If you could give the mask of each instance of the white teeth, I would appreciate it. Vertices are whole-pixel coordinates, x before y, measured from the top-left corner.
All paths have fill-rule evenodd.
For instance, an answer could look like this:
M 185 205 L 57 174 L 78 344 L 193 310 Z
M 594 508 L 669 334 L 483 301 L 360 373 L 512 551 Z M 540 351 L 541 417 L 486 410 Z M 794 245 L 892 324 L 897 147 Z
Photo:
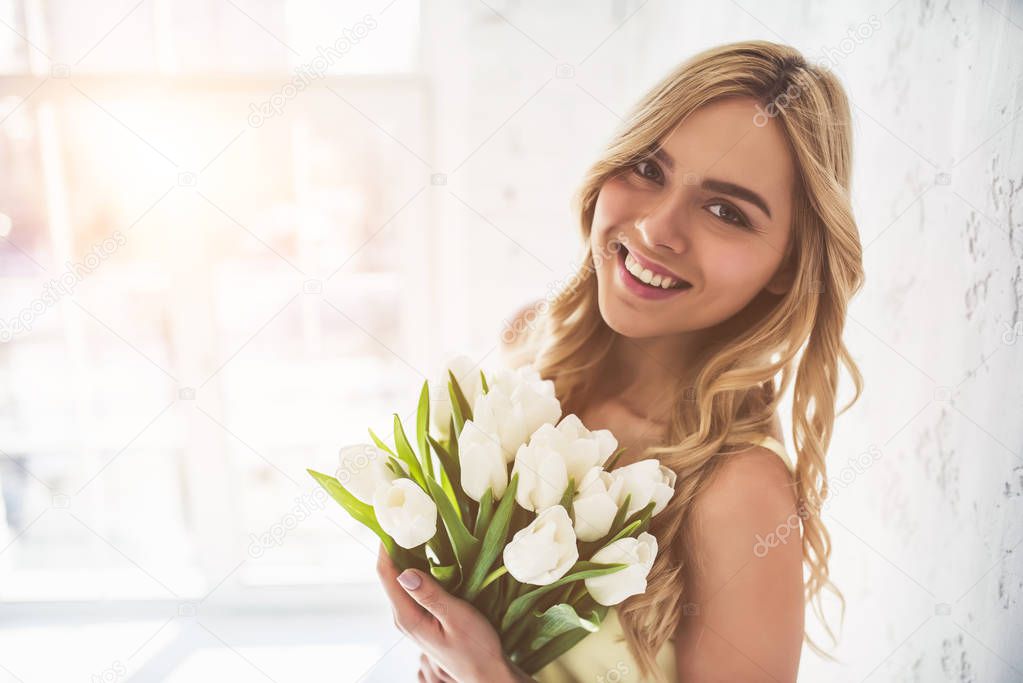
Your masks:
M 681 282 L 671 277 L 655 274 L 650 270 L 641 266 L 631 253 L 627 253 L 625 259 L 625 266 L 628 271 L 633 274 L 636 278 L 649 285 L 663 288 L 661 289 L 676 288 Z

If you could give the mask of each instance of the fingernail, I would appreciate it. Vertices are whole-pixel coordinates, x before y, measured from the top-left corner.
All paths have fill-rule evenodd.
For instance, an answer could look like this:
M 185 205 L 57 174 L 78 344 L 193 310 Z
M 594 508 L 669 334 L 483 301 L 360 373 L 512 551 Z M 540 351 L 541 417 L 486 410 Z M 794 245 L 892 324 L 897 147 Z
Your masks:
M 398 576 L 398 582 L 405 588 L 409 590 L 415 590 L 421 585 L 421 579 L 417 572 L 410 570 L 406 570 Z

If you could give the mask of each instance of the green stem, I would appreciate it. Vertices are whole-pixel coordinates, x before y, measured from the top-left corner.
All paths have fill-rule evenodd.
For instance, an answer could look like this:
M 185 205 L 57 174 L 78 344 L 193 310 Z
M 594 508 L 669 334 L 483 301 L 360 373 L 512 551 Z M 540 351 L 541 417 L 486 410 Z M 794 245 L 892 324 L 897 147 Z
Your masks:
M 481 591 L 505 574 L 507 573 L 507 568 L 503 565 L 490 573 L 485 579 L 480 588 Z
M 572 587 L 565 601 L 569 604 L 575 606 L 576 602 L 587 594 L 587 590 L 584 581 L 580 581 Z
M 527 614 L 511 627 L 508 633 L 502 640 L 505 645 L 505 650 L 510 653 L 522 650 L 526 650 L 528 643 L 522 642 L 527 634 L 529 625 L 532 618 L 531 614 Z M 521 652 L 519 656 L 524 656 L 526 652 Z

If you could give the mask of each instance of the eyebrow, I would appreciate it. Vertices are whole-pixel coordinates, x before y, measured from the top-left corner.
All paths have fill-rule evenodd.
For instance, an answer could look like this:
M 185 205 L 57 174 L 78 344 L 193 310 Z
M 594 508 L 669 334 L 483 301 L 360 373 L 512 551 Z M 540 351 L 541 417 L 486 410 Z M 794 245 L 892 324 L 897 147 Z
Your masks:
M 767 203 L 759 194 L 743 186 L 721 180 L 708 178 L 702 180 L 701 187 L 707 190 L 718 192 L 744 200 L 754 205 L 771 218 L 771 212 Z M 674 159 L 660 147 L 653 151 L 653 156 L 664 163 L 671 170 L 675 169 Z

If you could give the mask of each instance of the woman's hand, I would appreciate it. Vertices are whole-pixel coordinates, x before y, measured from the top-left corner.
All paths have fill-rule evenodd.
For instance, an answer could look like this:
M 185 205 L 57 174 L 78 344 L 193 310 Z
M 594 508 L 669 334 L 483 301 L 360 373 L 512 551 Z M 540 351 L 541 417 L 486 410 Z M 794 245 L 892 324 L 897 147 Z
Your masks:
M 451 678 L 449 674 L 442 668 L 430 659 L 427 654 L 422 653 L 420 657 L 419 681 L 427 683 L 455 683 L 455 679 Z
M 480 683 L 515 683 L 532 680 L 505 659 L 497 632 L 482 614 L 469 603 L 451 595 L 430 576 L 411 568 L 400 574 L 381 544 L 378 556 L 377 571 L 392 605 L 396 627 L 415 641 L 423 651 L 419 680 L 427 682 Z

